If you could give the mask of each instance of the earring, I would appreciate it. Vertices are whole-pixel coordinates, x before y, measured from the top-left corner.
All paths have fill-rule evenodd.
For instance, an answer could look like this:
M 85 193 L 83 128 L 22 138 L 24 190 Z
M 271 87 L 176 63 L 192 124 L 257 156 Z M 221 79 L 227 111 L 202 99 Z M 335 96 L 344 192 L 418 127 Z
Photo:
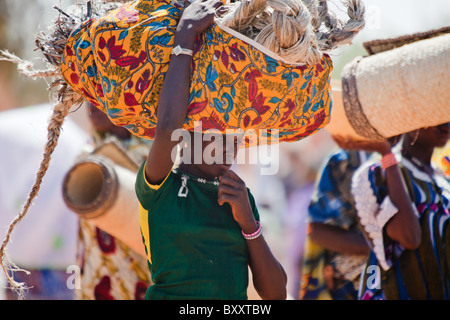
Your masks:
M 421 129 L 415 131 L 415 135 L 413 139 L 410 143 L 411 147 L 412 145 L 413 147 L 416 142 L 419 136 L 420 130 Z

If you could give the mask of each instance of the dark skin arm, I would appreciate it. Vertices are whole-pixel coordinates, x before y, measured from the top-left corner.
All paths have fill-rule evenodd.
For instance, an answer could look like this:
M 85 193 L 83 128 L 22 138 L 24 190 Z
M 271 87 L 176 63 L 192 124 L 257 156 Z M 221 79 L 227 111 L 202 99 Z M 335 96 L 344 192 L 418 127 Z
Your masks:
M 186 117 L 189 89 L 191 56 L 180 55 L 172 56 L 162 89 L 158 107 L 158 121 L 154 141 L 147 160 L 146 169 L 146 177 L 150 184 L 160 184 L 173 167 L 174 161 L 172 157 L 172 151 L 179 141 L 172 141 L 171 137 L 174 130 L 181 128 Z M 252 241 L 247 241 L 250 253 L 250 266 L 254 275 L 255 286 L 263 299 L 286 299 L 286 276 L 283 270 L 271 253 L 264 239 L 261 237 Z M 192 50 L 196 36 L 207 28 L 213 21 L 215 9 L 222 5 L 221 0 L 197 0 L 184 10 L 177 29 L 174 46 L 179 45 L 183 48 Z M 239 185 L 241 193 L 245 189 L 245 199 L 240 196 L 235 198 L 236 192 L 233 191 L 231 196 L 220 200 L 220 196 L 227 182 L 222 182 L 219 188 L 219 204 L 229 202 L 233 209 L 233 216 L 245 232 L 252 233 L 257 229 L 256 222 L 253 217 L 246 189 Z
M 189 91 L 191 56 L 182 54 L 177 56 L 172 55 L 161 91 L 157 113 L 158 118 L 154 140 L 151 149 L 149 153 L 145 170 L 147 181 L 152 184 L 160 184 L 172 168 L 175 160 L 172 156 L 172 152 L 178 144 L 178 140 L 174 141 L 171 138 L 174 131 L 182 128 L 187 112 Z M 204 31 L 213 21 L 216 8 L 220 7 L 223 3 L 219 0 L 197 0 L 185 9 L 176 30 L 173 47 L 179 45 L 183 48 L 192 50 L 196 39 L 197 35 Z
M 253 283 L 256 290 L 263 300 L 279 300 L 286 299 L 287 294 L 286 289 L 287 277 L 283 268 L 273 255 L 262 234 L 257 239 L 246 240 L 249 251 L 250 259 L 249 265 L 253 276 Z M 246 186 L 237 174 L 230 170 L 220 177 L 218 202 L 222 206 L 226 201 L 231 206 L 234 218 L 245 234 L 250 234 L 255 232 L 258 228 L 250 203 Z
M 370 250 L 365 240 L 363 235 L 353 231 L 349 231 L 342 228 L 321 223 L 311 223 L 311 239 L 316 243 L 328 250 L 343 254 L 356 255 L 365 255 L 369 254 Z
M 311 239 L 322 247 L 328 250 L 342 254 L 355 255 L 368 255 L 370 251 L 369 247 L 363 235 L 358 232 L 323 223 L 310 223 L 310 233 Z M 339 179 L 338 177 L 333 179 Z
M 405 249 L 415 250 L 419 246 L 421 239 L 421 228 L 412 203 L 408 193 L 405 181 L 398 165 L 393 165 L 385 170 L 389 196 L 393 204 L 397 207 L 398 211 L 387 223 L 385 227 L 388 236 L 395 241 L 399 242 Z M 344 139 L 340 137 L 334 137 L 341 146 L 350 149 L 372 151 L 378 152 L 382 156 L 389 154 L 392 146 L 389 141 L 353 141 Z

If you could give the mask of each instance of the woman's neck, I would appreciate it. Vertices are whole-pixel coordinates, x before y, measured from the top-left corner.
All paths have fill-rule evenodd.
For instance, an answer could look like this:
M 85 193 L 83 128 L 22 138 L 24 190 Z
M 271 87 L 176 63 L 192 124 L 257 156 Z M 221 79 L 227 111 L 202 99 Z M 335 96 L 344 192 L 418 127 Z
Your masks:
M 432 147 L 427 146 L 425 147 L 421 147 L 417 145 L 412 145 L 406 141 L 405 141 L 402 146 L 402 153 L 405 157 L 410 159 L 411 160 L 419 161 L 422 164 L 429 167 L 431 166 L 431 159 L 433 152 L 434 148 Z
M 178 169 L 186 173 L 196 177 L 208 180 L 214 180 L 215 177 L 212 177 L 208 175 L 201 170 L 194 164 L 189 164 L 181 163 L 178 167 Z

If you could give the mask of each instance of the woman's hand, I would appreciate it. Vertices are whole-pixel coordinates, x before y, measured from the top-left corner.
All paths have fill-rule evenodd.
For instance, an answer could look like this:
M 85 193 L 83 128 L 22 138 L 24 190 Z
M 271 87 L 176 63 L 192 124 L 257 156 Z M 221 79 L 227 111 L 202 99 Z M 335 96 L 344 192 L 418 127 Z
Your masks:
M 390 154 L 392 146 L 390 140 L 379 140 L 381 141 L 375 140 L 357 140 L 336 135 L 331 136 L 335 142 L 343 149 L 348 150 L 362 150 L 370 152 L 377 152 L 383 155 Z
M 287 293 L 286 289 L 287 279 L 286 273 L 281 265 L 273 255 L 263 236 L 261 234 L 258 238 L 247 240 L 247 245 L 249 252 L 249 264 L 252 274 L 254 287 L 263 300 L 271 300 L 286 299 Z M 220 177 L 218 201 L 221 206 L 226 202 L 230 204 L 234 218 L 241 228 L 244 233 L 249 234 L 255 232 L 258 228 L 250 203 L 247 189 L 244 183 L 234 171 L 230 170 Z
M 240 226 L 244 232 L 249 234 L 255 232 L 258 227 L 254 218 L 252 209 L 250 203 L 247 189 L 244 181 L 235 173 L 231 169 L 219 178 L 218 197 L 218 203 L 222 205 L 227 202 L 231 206 L 234 219 Z
M 183 12 L 181 18 L 177 27 L 177 33 L 189 34 L 194 37 L 203 32 L 206 28 L 210 26 L 214 20 L 215 15 L 217 10 L 221 11 L 220 7 L 223 6 L 223 2 L 220 0 L 196 0 L 187 7 Z

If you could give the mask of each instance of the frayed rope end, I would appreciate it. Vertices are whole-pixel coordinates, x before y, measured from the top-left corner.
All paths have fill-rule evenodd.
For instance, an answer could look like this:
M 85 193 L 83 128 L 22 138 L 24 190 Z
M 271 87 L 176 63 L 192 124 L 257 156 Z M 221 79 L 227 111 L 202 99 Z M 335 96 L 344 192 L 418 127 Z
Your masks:
M 20 268 L 9 260 L 4 250 L 3 249 L 0 253 L 1 266 L 4 273 L 10 285 L 4 288 L 11 290 L 17 294 L 19 300 L 24 300 L 26 294 L 31 287 L 27 287 L 26 283 L 22 282 L 15 281 L 13 277 L 14 272 L 23 272 L 29 275 L 30 273 L 29 271 Z

